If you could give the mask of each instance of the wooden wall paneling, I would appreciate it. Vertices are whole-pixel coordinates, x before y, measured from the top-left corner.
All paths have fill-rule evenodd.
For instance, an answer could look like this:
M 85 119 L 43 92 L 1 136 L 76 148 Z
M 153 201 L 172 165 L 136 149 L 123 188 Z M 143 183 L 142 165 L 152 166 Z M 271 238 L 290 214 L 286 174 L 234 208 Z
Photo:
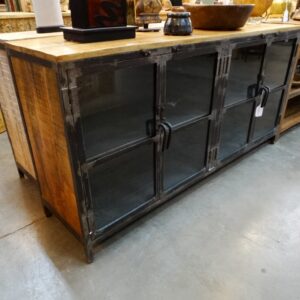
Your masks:
M 82 237 L 81 227 L 78 212 L 70 163 L 65 134 L 59 94 L 59 89 L 55 70 L 45 66 L 12 56 L 11 61 L 19 96 L 20 101 L 26 124 L 36 167 L 38 180 L 40 184 L 42 197 L 60 218 L 65 221 L 78 236 Z

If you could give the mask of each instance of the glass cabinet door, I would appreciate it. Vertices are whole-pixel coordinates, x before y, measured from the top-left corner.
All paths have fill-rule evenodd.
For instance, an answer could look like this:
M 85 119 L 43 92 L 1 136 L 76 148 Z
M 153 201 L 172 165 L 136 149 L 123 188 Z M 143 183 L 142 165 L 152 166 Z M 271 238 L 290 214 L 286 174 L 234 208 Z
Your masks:
M 77 103 L 79 107 L 79 114 L 83 157 L 79 157 L 85 165 L 83 169 L 84 175 L 84 194 L 87 198 L 91 206 L 89 221 L 91 229 L 95 234 L 115 223 L 128 218 L 137 210 L 147 205 L 156 198 L 156 150 L 157 146 L 153 138 L 156 134 L 155 123 L 156 84 L 155 80 L 156 74 L 156 64 L 137 65 L 134 61 L 131 67 L 124 67 L 116 66 L 113 70 L 111 67 L 101 70 L 97 73 L 85 73 L 77 79 Z
M 283 93 L 282 89 L 280 91 L 272 93 L 269 95 L 267 103 L 265 107 L 264 108 L 263 115 L 260 117 L 255 118 L 255 124 L 254 137 L 253 135 L 254 140 L 265 136 L 272 132 L 276 126 L 276 122 L 279 114 L 279 110 Z
M 247 145 L 249 137 L 254 105 L 259 87 L 259 76 L 261 72 L 266 45 L 263 44 L 233 49 L 231 60 L 223 111 L 223 117 L 220 136 L 220 143 L 218 157 L 219 160 L 223 160 L 231 156 Z
M 216 54 L 207 54 L 209 55 L 196 56 L 178 60 L 172 60 L 167 63 L 167 89 L 165 111 L 166 119 L 174 126 L 192 119 L 206 116 L 210 114 L 211 107 L 212 91 L 214 83 L 215 70 Z
M 208 140 L 209 120 L 203 120 L 202 122 L 198 122 L 190 126 L 186 126 L 173 133 L 170 147 L 164 154 L 164 189 L 166 190 L 201 172 L 206 167 L 207 144 Z
M 94 226 L 96 230 L 102 229 L 120 219 L 125 217 L 136 209 L 146 204 L 155 197 L 155 154 L 154 147 L 151 142 L 105 161 L 92 169 L 88 172 L 90 196 L 94 214 Z
M 242 148 L 247 144 L 250 128 L 251 122 L 254 103 L 253 101 L 248 101 L 248 102 L 229 108 L 226 112 L 223 117 L 221 130 L 220 141 L 220 146 L 218 158 L 221 160 L 225 159 L 233 154 Z
M 279 42 L 274 42 L 271 46 L 267 48 L 266 54 L 266 58 L 265 68 L 264 72 L 265 76 L 264 84 L 272 89 L 282 86 L 286 83 L 287 75 L 288 70 L 295 43 L 295 40 L 291 40 L 287 42 L 283 41 Z
M 267 98 L 266 106 L 264 108 L 262 116 L 255 118 L 253 139 L 256 140 L 270 134 L 275 129 L 280 109 L 286 82 L 296 40 L 291 40 L 287 41 L 279 41 L 275 42 L 268 47 L 267 48 L 265 57 L 264 76 L 263 86 L 269 89 L 269 95 Z
M 155 89 L 154 80 L 155 65 L 144 65 L 129 68 L 119 69 L 108 71 L 104 71 L 98 74 L 85 74 L 78 79 L 79 83 L 79 90 L 78 94 L 81 118 L 82 136 L 86 158 L 88 159 L 125 145 L 148 138 L 150 134 L 147 129 L 147 122 L 154 121 L 154 93 Z
M 255 97 L 258 81 L 258 76 L 260 73 L 265 49 L 265 45 L 258 45 L 254 46 L 234 49 L 232 53 L 230 69 L 227 86 L 225 100 L 225 107 L 236 103 L 243 100 Z
M 216 53 L 172 60 L 167 63 L 167 86 L 164 119 L 168 123 L 171 128 L 171 138 L 170 147 L 163 153 L 163 189 L 168 190 L 185 182 L 198 174 L 206 168 L 206 161 L 208 145 L 209 123 L 209 118 L 211 111 L 215 78 L 215 70 L 217 57 Z

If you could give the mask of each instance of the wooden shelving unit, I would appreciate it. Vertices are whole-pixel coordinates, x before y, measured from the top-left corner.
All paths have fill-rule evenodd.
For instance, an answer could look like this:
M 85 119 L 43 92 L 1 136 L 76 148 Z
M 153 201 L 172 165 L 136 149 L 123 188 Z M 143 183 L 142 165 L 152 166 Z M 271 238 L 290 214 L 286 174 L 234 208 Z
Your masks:
M 17 32 L 30 31 L 34 31 L 36 28 L 35 16 L 33 12 L 0 12 L 0 32 L 3 33 Z M 70 12 L 64 12 L 62 13 L 65 26 L 71 26 L 71 17 Z
M 300 124 L 300 51 L 299 49 L 297 54 L 298 58 L 296 63 L 294 67 L 294 77 L 290 84 L 289 91 L 285 105 L 284 110 L 284 112 L 282 116 L 280 128 L 280 133 L 282 133 L 287 130 L 299 124 Z

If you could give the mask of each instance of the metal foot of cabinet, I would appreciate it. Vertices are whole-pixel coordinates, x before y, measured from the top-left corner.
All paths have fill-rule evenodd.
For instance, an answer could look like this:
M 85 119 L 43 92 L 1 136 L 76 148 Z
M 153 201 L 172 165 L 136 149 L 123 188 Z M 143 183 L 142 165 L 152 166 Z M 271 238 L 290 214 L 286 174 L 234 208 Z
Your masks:
M 52 209 L 82 239 L 89 262 L 93 260 L 94 246 L 125 226 L 234 159 L 273 137 L 276 132 L 282 104 L 282 99 L 287 89 L 290 76 L 289 68 L 294 59 L 298 38 L 296 29 L 282 33 L 277 32 L 237 39 L 194 44 L 177 47 L 166 47 L 108 56 L 59 62 L 52 62 L 25 54 L 13 47 L 9 52 L 18 91 L 35 159 L 43 198 L 47 206 L 47 212 Z

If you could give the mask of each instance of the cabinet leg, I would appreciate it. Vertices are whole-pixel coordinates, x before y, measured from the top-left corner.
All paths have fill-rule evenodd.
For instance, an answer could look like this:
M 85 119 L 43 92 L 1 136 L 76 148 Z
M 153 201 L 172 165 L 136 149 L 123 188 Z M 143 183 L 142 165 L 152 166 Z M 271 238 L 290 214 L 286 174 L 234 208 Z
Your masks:
M 276 135 L 276 136 L 271 139 L 270 142 L 272 144 L 274 144 L 278 141 L 279 137 L 279 136 Z
M 19 176 L 21 179 L 25 178 L 25 175 L 23 171 L 19 168 L 17 168 Z
M 53 215 L 51 211 L 44 205 L 43 207 L 44 211 L 45 214 L 47 218 L 49 218 Z
M 94 252 L 92 246 L 87 246 L 85 247 L 85 251 L 86 259 L 88 264 L 92 263 L 94 260 Z

